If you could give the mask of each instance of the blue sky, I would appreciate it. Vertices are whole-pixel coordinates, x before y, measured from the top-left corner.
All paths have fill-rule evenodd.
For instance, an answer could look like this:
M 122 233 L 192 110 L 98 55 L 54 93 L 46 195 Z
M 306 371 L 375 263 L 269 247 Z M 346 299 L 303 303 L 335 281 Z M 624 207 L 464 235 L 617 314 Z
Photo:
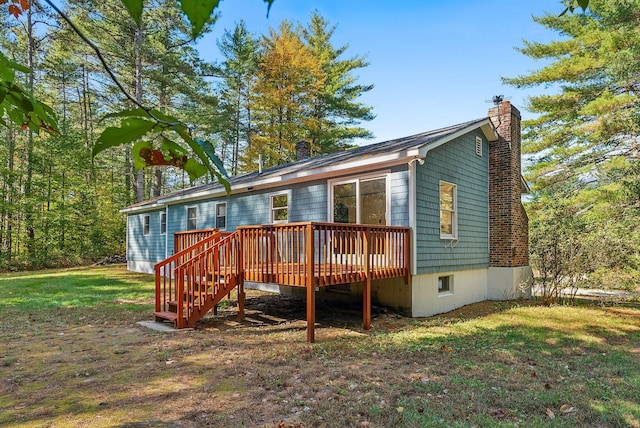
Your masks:
M 381 141 L 413 134 L 485 116 L 493 95 L 504 94 L 521 110 L 525 119 L 532 115 L 524 109 L 526 96 L 541 93 L 541 89 L 518 89 L 501 84 L 500 77 L 520 75 L 541 67 L 541 63 L 529 59 L 515 50 L 524 40 L 544 42 L 559 37 L 533 22 L 532 16 L 547 12 L 560 13 L 563 9 L 560 0 L 452 0 L 448 1 L 410 0 L 275 0 L 268 17 L 265 4 L 260 0 L 223 0 L 219 7 L 220 18 L 213 32 L 198 43 L 201 54 L 207 61 L 221 58 L 215 43 L 225 29 L 232 29 L 240 19 L 244 19 L 249 30 L 255 34 L 265 34 L 269 27 L 277 27 L 283 19 L 306 23 L 313 10 L 317 9 L 332 24 L 337 26 L 333 39 L 335 45 L 350 44 L 345 56 L 366 55 L 371 65 L 356 73 L 361 83 L 374 84 L 375 88 L 362 97 L 361 102 L 374 106 L 375 120 L 362 124 L 376 135 L 372 141 Z

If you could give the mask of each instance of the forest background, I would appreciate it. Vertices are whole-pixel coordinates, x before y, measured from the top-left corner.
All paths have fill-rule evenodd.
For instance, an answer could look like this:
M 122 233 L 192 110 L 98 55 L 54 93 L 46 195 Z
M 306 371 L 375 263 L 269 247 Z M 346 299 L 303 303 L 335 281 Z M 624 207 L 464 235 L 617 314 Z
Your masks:
M 117 210 L 132 203 L 215 178 L 197 159 L 198 145 L 180 146 L 166 129 L 149 136 L 135 131 L 118 143 L 104 134 L 141 123 L 131 109 L 141 105 L 154 109 L 157 117 L 175 119 L 186 125 L 180 137 L 211 146 L 221 161 L 216 170 L 236 174 L 252 169 L 259 152 L 268 166 L 293 160 L 293 144 L 300 139 L 310 140 L 315 154 L 348 149 L 354 140 L 372 136 L 363 123 L 373 117 L 373 109 L 357 100 L 373 86 L 358 82 L 353 71 L 367 66 L 367 59 L 332 43 L 334 27 L 317 12 L 306 23 L 284 22 L 264 35 L 250 34 L 242 23 L 224 33 L 218 43 L 222 56 L 217 63 L 210 64 L 199 58 L 192 29 L 175 1 L 147 1 L 138 26 L 119 1 L 73 1 L 67 2 L 64 14 L 94 41 L 123 88 L 117 88 L 94 52 L 60 16 L 37 2 L 16 16 L 0 15 L 0 49 L 10 59 L 34 71 L 20 74 L 21 86 L 55 110 L 59 132 L 30 132 L 26 126 L 8 120 L 0 130 L 0 269 L 19 269 L 85 263 L 124 251 L 124 219 Z M 552 87 L 557 94 L 531 96 L 527 107 L 536 118 L 525 122 L 523 150 L 528 156 L 526 177 L 534 190 L 527 204 L 530 221 L 532 262 L 543 284 L 596 286 L 635 289 L 640 281 L 640 192 L 638 91 L 640 62 L 640 9 L 638 1 L 590 1 L 587 12 L 551 13 L 533 20 L 559 36 L 555 42 L 525 42 L 519 51 L 533 59 L 544 59 L 546 65 L 526 75 L 503 79 L 517 88 Z M 203 23 L 198 38 L 215 27 L 215 15 Z M 140 169 L 153 163 L 167 166 Z

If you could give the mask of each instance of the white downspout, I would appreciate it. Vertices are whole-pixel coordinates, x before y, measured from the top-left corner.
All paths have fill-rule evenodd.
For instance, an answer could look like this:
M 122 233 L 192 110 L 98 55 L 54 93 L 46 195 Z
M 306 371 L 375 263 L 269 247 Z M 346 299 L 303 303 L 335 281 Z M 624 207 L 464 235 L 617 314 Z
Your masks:
M 416 200 L 417 196 L 416 189 L 417 191 L 416 178 L 416 161 L 422 165 L 424 164 L 424 159 L 416 157 L 409 161 L 408 164 L 409 210 L 409 225 L 411 228 L 411 275 L 417 275 L 417 204 Z

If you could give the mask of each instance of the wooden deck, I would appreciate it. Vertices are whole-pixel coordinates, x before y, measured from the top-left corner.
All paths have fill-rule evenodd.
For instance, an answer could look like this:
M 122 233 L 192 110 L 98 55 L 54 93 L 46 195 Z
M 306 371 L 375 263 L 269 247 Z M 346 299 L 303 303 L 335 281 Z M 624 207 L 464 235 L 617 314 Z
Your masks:
M 307 287 L 307 337 L 309 342 L 315 341 L 315 287 L 356 282 L 363 282 L 363 322 L 365 330 L 370 328 L 371 310 L 371 280 L 404 276 L 406 283 L 410 282 L 409 255 L 410 228 L 309 222 L 278 225 L 244 226 L 230 234 L 214 230 L 182 232 L 175 237 L 175 255 L 156 265 L 156 317 L 171 320 L 179 328 L 193 324 L 212 307 L 232 288 L 238 287 L 239 318 L 243 316 L 244 294 L 244 281 L 276 283 L 282 285 Z M 174 310 L 176 315 L 166 315 Z

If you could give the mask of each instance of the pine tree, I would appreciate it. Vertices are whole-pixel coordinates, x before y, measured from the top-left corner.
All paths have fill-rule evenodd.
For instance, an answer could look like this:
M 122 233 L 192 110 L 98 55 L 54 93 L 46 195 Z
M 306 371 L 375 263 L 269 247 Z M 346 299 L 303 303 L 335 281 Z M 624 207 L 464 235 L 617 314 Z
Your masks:
M 347 149 L 354 138 L 372 138 L 373 134 L 369 131 L 356 125 L 363 121 L 371 120 L 375 117 L 372 113 L 373 107 L 364 105 L 357 99 L 363 94 L 373 89 L 373 85 L 365 85 L 359 84 L 351 72 L 369 66 L 364 56 L 357 56 L 345 59 L 341 59 L 349 46 L 334 47 L 331 40 L 337 26 L 331 26 L 316 10 L 311 16 L 308 28 L 299 26 L 298 30 L 312 54 L 317 58 L 326 77 L 322 88 L 314 102 L 312 115 L 315 119 L 315 126 L 311 131 L 310 137 L 312 145 L 317 148 L 319 153 L 329 153 Z
M 221 152 L 222 158 L 226 159 L 232 174 L 238 174 L 240 153 L 245 151 L 250 137 L 251 127 L 251 108 L 249 102 L 249 89 L 257 71 L 258 57 L 258 43 L 252 34 L 247 31 L 245 23 L 241 20 L 232 31 L 225 31 L 222 38 L 217 44 L 224 59 L 216 76 L 224 78 L 220 87 L 220 107 L 221 119 L 219 123 L 220 131 L 219 136 L 222 142 Z

